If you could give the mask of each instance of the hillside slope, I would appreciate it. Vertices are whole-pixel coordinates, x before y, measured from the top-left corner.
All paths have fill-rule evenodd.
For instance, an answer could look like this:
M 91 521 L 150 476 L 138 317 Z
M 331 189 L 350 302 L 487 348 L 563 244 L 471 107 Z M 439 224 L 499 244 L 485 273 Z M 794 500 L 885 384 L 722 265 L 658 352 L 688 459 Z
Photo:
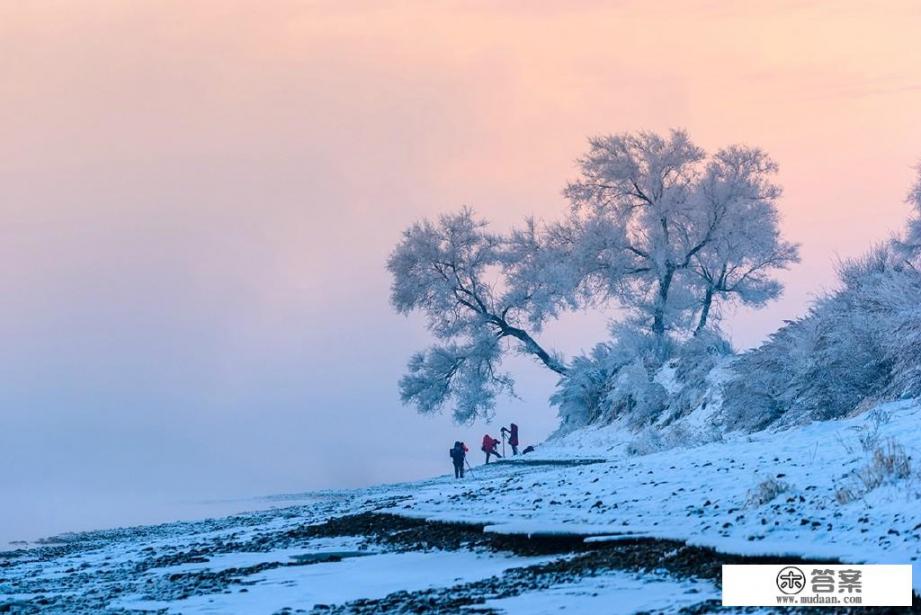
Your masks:
M 630 455 L 631 441 L 617 426 L 586 429 L 541 447 L 535 455 L 487 468 L 477 468 L 468 482 L 437 481 L 414 488 L 394 511 L 441 520 L 483 520 L 495 531 L 609 533 L 674 538 L 732 553 L 797 555 L 883 563 L 918 562 L 921 555 L 921 517 L 918 513 L 921 483 L 915 467 L 921 448 L 914 437 L 921 425 L 921 404 L 913 400 L 884 404 L 873 411 L 845 420 L 819 422 L 795 429 L 728 435 L 720 441 L 643 455 Z M 555 467 L 576 451 L 591 464 Z M 916 589 L 921 588 L 921 574 L 915 574 Z

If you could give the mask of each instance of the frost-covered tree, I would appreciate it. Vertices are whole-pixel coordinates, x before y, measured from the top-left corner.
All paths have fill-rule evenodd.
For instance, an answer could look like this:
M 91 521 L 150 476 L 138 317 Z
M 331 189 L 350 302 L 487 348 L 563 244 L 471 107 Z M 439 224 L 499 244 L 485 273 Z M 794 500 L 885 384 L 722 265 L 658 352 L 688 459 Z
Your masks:
M 709 241 L 693 256 L 690 269 L 697 278 L 701 296 L 695 335 L 699 335 L 711 320 L 713 305 L 720 300 L 726 303 L 736 301 L 744 305 L 760 307 L 780 295 L 783 286 L 772 276 L 776 271 L 799 261 L 798 246 L 781 239 L 775 202 L 781 193 L 781 189 L 770 181 L 778 166 L 760 149 L 732 146 L 716 153 L 708 165 L 700 186 L 700 196 L 713 216 L 722 219 L 714 227 Z
M 778 233 L 776 203 L 781 190 L 770 181 L 777 167 L 761 150 L 739 146 L 724 148 L 708 159 L 706 152 L 692 143 L 685 131 L 673 130 L 667 137 L 647 132 L 591 138 L 589 153 L 580 160 L 581 177 L 568 185 L 564 193 L 572 202 L 568 252 L 581 284 L 559 289 L 564 292 L 580 289 L 584 295 L 599 294 L 632 310 L 635 321 L 649 327 L 662 350 L 667 332 L 705 328 L 715 301 L 732 299 L 758 306 L 780 293 L 780 284 L 770 277 L 773 271 L 796 260 L 796 247 L 783 241 Z
M 423 311 L 439 344 L 411 358 L 408 374 L 400 381 L 401 398 L 424 412 L 435 412 L 453 402 L 455 417 L 462 422 L 490 414 L 498 394 L 512 391 L 512 378 L 500 369 L 502 355 L 509 350 L 529 355 L 562 378 L 556 402 L 564 416 L 611 417 L 612 413 L 634 413 L 642 423 L 664 410 L 664 397 L 653 376 L 678 340 L 703 332 L 718 314 L 718 304 L 733 301 L 758 307 L 779 294 L 781 286 L 771 275 L 797 258 L 796 247 L 782 240 L 778 231 L 776 201 L 781 191 L 772 181 L 777 166 L 761 150 L 734 145 L 711 156 L 692 143 L 684 131 L 676 130 L 665 136 L 647 132 L 591 138 L 588 154 L 580 160 L 581 176 L 564 190 L 572 205 L 562 220 L 543 225 L 531 220 L 507 235 L 493 234 L 467 209 L 434 222 L 424 221 L 409 228 L 387 264 L 393 278 L 391 302 L 400 313 Z M 613 305 L 626 312 L 613 342 L 568 366 L 534 339 L 544 323 L 566 310 Z M 624 348 L 642 349 L 626 357 Z M 589 403 L 581 412 L 574 403 Z
M 440 343 L 411 357 L 407 374 L 400 380 L 400 393 L 404 402 L 413 404 L 422 413 L 436 412 L 453 401 L 455 419 L 462 422 L 490 416 L 497 394 L 512 391 L 513 382 L 510 375 L 500 370 L 502 355 L 509 349 L 531 356 L 558 375 L 566 375 L 567 367 L 559 356 L 544 349 L 523 326 L 527 319 L 539 323 L 532 293 L 511 288 L 505 280 L 520 255 L 521 246 L 488 231 L 485 222 L 476 218 L 471 210 L 464 209 L 458 213 L 443 216 L 435 223 L 425 220 L 410 227 L 390 257 L 387 266 L 392 276 L 391 301 L 397 312 L 407 314 L 417 309 L 426 315 L 428 327 Z M 541 284 L 532 285 L 533 294 L 541 295 Z
M 909 221 L 907 230 L 904 241 L 900 243 L 902 248 L 910 257 L 921 254 L 921 162 L 916 167 L 917 175 L 916 180 L 908 194 L 906 200 L 914 209 L 913 216 Z
M 532 329 L 539 332 L 546 321 L 558 317 L 563 310 L 582 308 L 590 298 L 583 287 L 578 261 L 573 255 L 573 248 L 576 237 L 572 225 L 561 223 L 545 224 L 541 228 L 533 218 L 528 218 L 523 228 L 513 230 L 506 240 L 503 261 L 505 280 L 507 284 L 507 300 L 520 306 Z
M 840 417 L 874 405 L 884 399 L 921 396 L 921 207 L 921 171 L 919 167 L 918 176 L 906 199 L 916 209 L 902 238 L 874 247 L 864 257 L 846 260 L 838 268 L 840 288 L 819 298 L 804 317 L 788 323 L 761 345 L 737 358 L 732 365 L 734 376 L 725 383 L 723 408 L 727 425 L 731 428 L 752 430 L 774 423 L 787 424 Z
M 667 138 L 653 133 L 624 134 L 590 138 L 588 154 L 580 160 L 581 177 L 567 186 L 564 193 L 571 201 L 581 230 L 578 242 L 597 248 L 596 253 L 582 251 L 581 270 L 595 281 L 593 286 L 648 318 L 653 335 L 662 342 L 666 331 L 682 311 L 674 302 L 673 285 L 677 272 L 688 267 L 693 257 L 709 241 L 710 230 L 700 215 L 694 196 L 700 163 L 705 157 L 704 151 L 692 143 L 684 131 L 673 131 Z

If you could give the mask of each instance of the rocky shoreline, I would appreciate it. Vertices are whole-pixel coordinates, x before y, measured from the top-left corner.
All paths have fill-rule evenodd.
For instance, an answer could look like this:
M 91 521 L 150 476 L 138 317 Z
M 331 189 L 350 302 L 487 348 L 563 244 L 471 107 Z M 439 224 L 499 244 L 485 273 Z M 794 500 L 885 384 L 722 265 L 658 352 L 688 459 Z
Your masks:
M 183 600 L 193 596 L 248 592 L 260 574 L 275 569 L 307 566 L 384 553 L 443 552 L 505 553 L 520 556 L 542 556 L 545 562 L 512 568 L 488 577 L 414 591 L 396 591 L 375 599 L 363 598 L 336 604 L 299 605 L 281 608 L 275 613 L 358 614 L 385 613 L 499 613 L 489 603 L 623 572 L 651 578 L 679 579 L 719 586 L 722 563 L 790 563 L 794 558 L 736 556 L 678 541 L 625 535 L 614 540 L 588 542 L 579 534 L 546 535 L 502 534 L 487 532 L 483 524 L 423 520 L 373 510 L 332 516 L 311 524 L 295 521 L 304 510 L 279 509 L 224 520 L 72 535 L 64 542 L 0 554 L 0 587 L 7 594 L 28 594 L 27 598 L 0 599 L 0 613 L 22 614 L 43 613 L 137 613 L 141 610 L 116 605 L 120 597 L 132 594 L 155 600 Z M 352 540 L 355 546 L 350 550 L 282 557 L 245 566 L 230 566 L 217 569 L 182 569 L 235 553 L 276 553 L 288 549 L 305 549 L 328 540 Z M 680 613 L 726 612 L 711 595 L 702 595 L 700 601 L 680 608 Z M 107 552 L 106 544 L 127 540 L 138 548 L 131 557 L 120 561 Z M 795 613 L 904 613 L 906 609 L 799 609 Z M 152 539 L 189 530 L 188 540 L 180 541 L 184 548 L 144 545 Z M 916 596 L 913 610 L 921 612 L 921 601 Z M 144 611 L 166 614 L 167 608 Z

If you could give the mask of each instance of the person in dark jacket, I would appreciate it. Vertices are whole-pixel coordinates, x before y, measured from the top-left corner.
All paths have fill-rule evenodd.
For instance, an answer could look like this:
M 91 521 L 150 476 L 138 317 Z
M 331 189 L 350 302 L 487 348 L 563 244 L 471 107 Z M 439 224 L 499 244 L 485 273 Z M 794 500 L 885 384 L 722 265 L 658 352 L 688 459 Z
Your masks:
M 498 458 L 503 458 L 498 452 L 496 448 L 500 442 L 486 433 L 483 438 L 481 450 L 486 454 L 486 463 L 489 464 L 490 456 L 493 455 Z
M 512 422 L 508 428 L 503 427 L 501 429 L 502 434 L 506 436 L 508 442 L 512 449 L 513 455 L 518 455 L 519 438 L 518 433 L 518 425 Z
M 465 457 L 468 450 L 469 450 L 463 442 L 456 441 L 451 449 L 449 453 L 452 459 L 455 473 L 455 478 L 464 478 L 464 471 Z

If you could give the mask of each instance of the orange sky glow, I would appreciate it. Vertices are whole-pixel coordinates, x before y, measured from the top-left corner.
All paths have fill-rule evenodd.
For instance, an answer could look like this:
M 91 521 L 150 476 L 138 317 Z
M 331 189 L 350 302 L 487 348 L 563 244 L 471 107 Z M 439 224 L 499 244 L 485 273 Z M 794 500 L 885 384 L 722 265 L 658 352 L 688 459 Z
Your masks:
M 396 316 L 389 307 L 385 261 L 403 229 L 417 219 L 470 205 L 503 231 L 530 215 L 552 220 L 565 210 L 561 192 L 591 134 L 682 127 L 707 150 L 738 142 L 763 147 L 780 163 L 781 208 L 785 236 L 802 244 L 802 263 L 784 273 L 785 295 L 764 309 L 730 314 L 725 327 L 738 347 L 752 347 L 835 283 L 835 259 L 856 256 L 901 229 L 911 210 L 903 201 L 921 154 L 921 4 L 915 2 L 593 2 L 447 2 L 181 1 L 8 2 L 0 4 L 0 227 L 1 337 L 0 458 L 7 469 L 0 489 L 23 489 L 32 474 L 86 489 L 135 482 L 175 486 L 180 471 L 192 490 L 206 483 L 216 493 L 263 493 L 299 487 L 308 462 L 317 484 L 362 484 L 432 471 L 426 456 L 456 438 L 447 417 L 425 423 L 397 401 L 396 382 L 410 353 L 430 342 L 421 319 Z M 367 425 L 344 440 L 365 451 L 384 422 L 419 441 L 416 460 L 385 449 L 371 466 L 344 463 L 322 443 L 342 440 L 341 425 Z M 565 320 L 545 331 L 546 343 L 571 355 L 604 338 L 606 314 Z M 536 409 L 527 428 L 533 437 L 549 434 L 557 420 L 545 401 L 555 381 L 532 366 L 524 366 L 525 404 Z M 72 476 L 45 449 L 81 459 Z M 519 406 L 503 405 L 497 419 L 506 420 Z M 131 457 L 137 466 L 112 464 L 111 459 Z

